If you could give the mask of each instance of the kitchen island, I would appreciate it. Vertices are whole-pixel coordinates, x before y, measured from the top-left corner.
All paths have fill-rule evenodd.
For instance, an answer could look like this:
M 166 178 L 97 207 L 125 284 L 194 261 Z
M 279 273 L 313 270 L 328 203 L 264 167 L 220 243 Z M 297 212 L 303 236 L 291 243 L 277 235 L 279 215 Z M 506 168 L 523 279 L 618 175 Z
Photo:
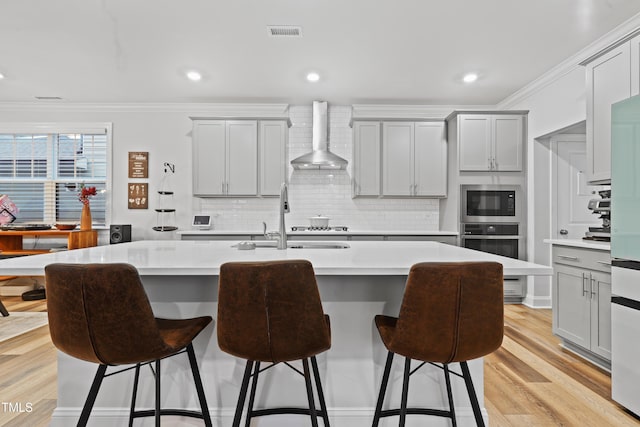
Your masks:
M 333 427 L 357 427 L 370 425 L 386 356 L 386 352 L 372 321 L 376 314 L 397 315 L 402 298 L 405 280 L 411 265 L 426 261 L 496 261 L 503 264 L 505 276 L 552 275 L 550 267 L 434 242 L 348 242 L 349 247 L 342 249 L 271 249 L 237 250 L 231 241 L 141 241 L 128 243 L 4 260 L 0 262 L 0 275 L 42 275 L 46 265 L 55 262 L 88 263 L 129 262 L 138 268 L 156 316 L 177 318 L 216 314 L 219 266 L 224 262 L 287 259 L 307 259 L 313 263 L 325 312 L 331 316 L 332 348 L 318 357 L 329 412 Z M 214 425 L 230 426 L 245 362 L 221 352 L 217 346 L 214 321 L 194 342 Z M 51 426 L 71 426 L 79 414 L 97 366 L 58 353 L 58 400 Z M 126 426 L 133 373 L 111 377 L 104 382 L 92 415 L 93 426 Z M 286 369 L 273 376 L 265 372 L 256 407 L 277 405 L 306 406 L 304 382 L 294 373 Z M 167 360 L 163 365 L 163 406 L 198 408 L 186 358 L 178 357 Z M 421 393 L 410 393 L 409 404 L 436 407 L 446 407 L 446 396 L 441 370 L 426 366 L 412 377 L 411 389 L 420 389 Z M 462 380 L 455 379 L 453 385 L 459 425 L 474 425 L 472 412 Z M 397 363 L 392 371 L 386 403 L 398 406 L 402 364 Z M 139 405 L 153 406 L 153 379 L 148 371 L 142 376 L 138 397 Z M 272 416 L 260 420 L 260 426 L 296 426 L 309 424 L 297 416 Z M 481 358 L 469 363 L 480 403 L 483 408 L 483 367 Z M 408 417 L 407 426 L 425 425 L 425 417 Z M 185 425 L 185 421 L 170 417 L 163 421 L 163 425 Z M 448 426 L 448 420 L 434 418 L 429 425 Z M 390 418 L 380 425 L 397 424 L 397 419 Z

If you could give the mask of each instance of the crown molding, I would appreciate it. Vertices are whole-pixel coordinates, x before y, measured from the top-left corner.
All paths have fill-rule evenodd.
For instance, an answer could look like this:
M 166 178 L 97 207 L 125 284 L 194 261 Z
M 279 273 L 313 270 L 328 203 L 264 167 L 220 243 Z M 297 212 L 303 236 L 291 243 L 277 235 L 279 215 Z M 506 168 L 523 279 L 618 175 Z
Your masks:
M 480 105 L 476 106 L 472 106 L 466 105 L 462 106 L 450 105 L 392 105 L 370 104 L 352 104 L 352 120 L 365 119 L 399 119 L 432 120 L 444 120 L 454 111 L 459 109 L 470 110 L 494 110 L 495 106 Z
M 558 80 L 585 64 L 603 54 L 614 47 L 628 40 L 635 35 L 640 34 L 640 13 L 634 16 L 586 47 L 549 70 L 533 81 L 498 103 L 495 107 L 500 110 L 508 109 L 519 103 Z
M 16 103 L 4 102 L 0 104 L 0 111 L 14 112 L 19 111 L 33 111 L 38 112 L 45 111 L 82 112 L 141 113 L 152 112 L 185 113 L 191 116 L 204 117 L 208 116 L 223 117 L 236 117 L 245 116 L 269 118 L 289 118 L 289 104 L 232 103 L 130 103 L 114 104 L 82 103 L 20 102 Z

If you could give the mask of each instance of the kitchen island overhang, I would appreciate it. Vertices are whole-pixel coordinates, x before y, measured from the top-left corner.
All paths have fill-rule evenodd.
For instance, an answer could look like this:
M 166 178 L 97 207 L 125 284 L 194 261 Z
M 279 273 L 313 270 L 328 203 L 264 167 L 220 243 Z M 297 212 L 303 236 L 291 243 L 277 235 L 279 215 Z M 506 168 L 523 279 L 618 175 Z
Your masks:
M 411 265 L 420 262 L 496 261 L 502 263 L 505 276 L 552 275 L 550 267 L 434 242 L 349 242 L 349 249 L 271 249 L 239 250 L 231 246 L 237 241 L 140 241 L 128 243 L 4 260 L 0 261 L 0 274 L 23 275 L 43 275 L 45 265 L 56 262 L 81 263 L 129 262 L 138 269 L 156 315 L 175 318 L 208 315 L 215 316 L 217 309 L 217 277 L 220 265 L 229 261 L 253 261 L 283 259 L 307 259 L 313 263 L 325 312 L 331 316 L 333 348 L 317 357 L 333 427 L 370 426 L 386 354 L 373 323 L 375 314 L 397 315 L 403 295 L 405 281 Z M 217 346 L 215 330 L 213 325 L 208 327 L 194 343 L 212 416 L 222 425 L 230 425 L 245 362 L 222 353 Z M 79 361 L 58 353 L 58 403 L 52 419 L 52 427 L 74 424 L 84 402 L 96 365 Z M 106 380 L 97 400 L 93 418 L 96 425 L 127 425 L 132 378 L 122 374 Z M 171 374 L 163 382 L 163 404 L 193 408 L 197 408 L 197 399 L 190 383 L 188 361 L 174 358 L 163 363 L 163 372 Z M 305 406 L 304 382 L 295 375 L 281 371 L 272 377 L 265 374 L 263 399 L 255 403 L 257 407 L 274 405 Z M 421 388 L 410 404 L 446 409 L 446 394 L 440 370 L 424 368 L 412 378 L 411 389 Z M 475 425 L 462 380 L 453 383 L 459 425 Z M 149 373 L 140 380 L 139 405 L 153 407 L 153 379 Z M 401 363 L 395 363 L 386 405 L 398 403 L 400 387 Z M 295 415 L 260 419 L 260 425 L 296 426 L 309 424 Z M 484 414 L 482 358 L 469 363 Z M 163 421 L 163 425 L 183 425 L 184 420 L 170 417 Z M 409 417 L 407 425 L 424 425 L 424 417 Z M 446 425 L 447 420 L 434 418 L 433 425 Z

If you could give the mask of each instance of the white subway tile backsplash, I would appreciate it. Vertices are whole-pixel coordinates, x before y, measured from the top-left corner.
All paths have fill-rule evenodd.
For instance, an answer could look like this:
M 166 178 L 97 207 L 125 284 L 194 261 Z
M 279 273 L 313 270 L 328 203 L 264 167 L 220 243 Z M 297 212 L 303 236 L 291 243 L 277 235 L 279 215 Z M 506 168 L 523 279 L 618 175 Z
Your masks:
M 298 225 L 309 225 L 308 217 L 321 214 L 331 217 L 330 224 L 347 226 L 352 230 L 370 230 L 437 231 L 439 227 L 439 199 L 365 198 L 351 199 L 352 128 L 348 125 L 351 119 L 351 106 L 330 106 L 329 105 L 329 146 L 331 151 L 349 161 L 349 165 L 346 171 L 295 171 L 289 166 L 289 199 L 291 211 L 286 218 L 287 226 Z M 222 230 L 241 230 L 254 231 L 262 229 L 262 221 L 266 222 L 270 231 L 278 227 L 278 202 L 276 198 L 257 198 L 235 199 L 207 198 L 200 200 L 200 211 L 214 213 L 214 228 Z M 310 106 L 290 106 L 289 111 L 292 125 L 289 130 L 288 159 L 293 159 L 312 150 L 312 111 Z

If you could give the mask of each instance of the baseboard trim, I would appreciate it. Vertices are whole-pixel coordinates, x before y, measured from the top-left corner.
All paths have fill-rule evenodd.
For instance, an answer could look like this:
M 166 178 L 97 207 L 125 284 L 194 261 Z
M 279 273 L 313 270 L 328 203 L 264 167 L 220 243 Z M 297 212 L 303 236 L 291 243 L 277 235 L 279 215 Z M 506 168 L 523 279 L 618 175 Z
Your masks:
M 551 296 L 539 296 L 537 297 L 532 295 L 528 295 L 523 299 L 522 304 L 528 307 L 536 309 L 551 309 L 552 305 Z

